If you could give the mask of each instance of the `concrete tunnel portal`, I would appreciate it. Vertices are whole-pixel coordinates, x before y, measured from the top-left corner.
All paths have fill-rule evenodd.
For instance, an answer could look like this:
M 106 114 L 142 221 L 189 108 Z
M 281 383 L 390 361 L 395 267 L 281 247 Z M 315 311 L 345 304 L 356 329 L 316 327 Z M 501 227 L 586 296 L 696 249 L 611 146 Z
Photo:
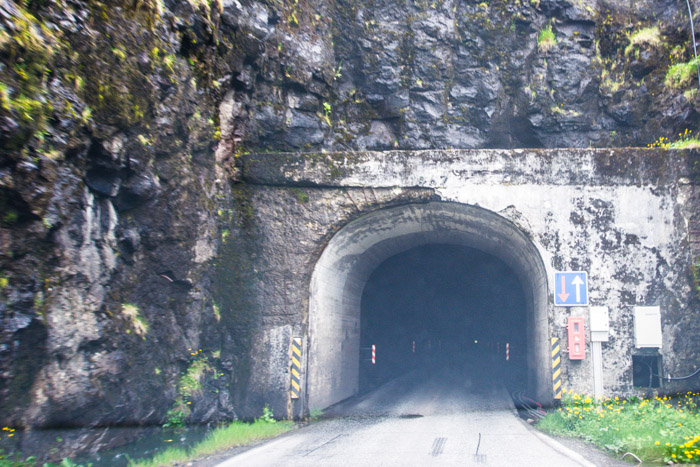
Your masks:
M 332 237 L 316 264 L 311 279 L 309 309 L 309 350 L 307 363 L 306 406 L 310 409 L 324 408 L 410 371 L 442 368 L 453 374 L 462 372 L 476 385 L 494 382 L 493 371 L 543 401 L 551 400 L 549 353 L 547 274 L 539 252 L 527 235 L 514 224 L 496 213 L 474 206 L 448 202 L 429 202 L 381 209 L 367 214 L 347 224 Z M 377 346 L 377 365 L 370 363 L 372 343 Z M 505 342 L 511 348 L 511 360 L 505 365 Z

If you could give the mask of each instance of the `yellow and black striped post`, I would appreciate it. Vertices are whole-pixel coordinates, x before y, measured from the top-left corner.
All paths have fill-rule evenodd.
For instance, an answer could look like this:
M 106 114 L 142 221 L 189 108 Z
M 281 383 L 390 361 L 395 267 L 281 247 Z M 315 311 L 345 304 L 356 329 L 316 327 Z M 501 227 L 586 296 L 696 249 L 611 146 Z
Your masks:
M 290 390 L 292 399 L 297 399 L 300 397 L 301 387 L 301 371 L 302 349 L 302 338 L 293 338 L 291 349 L 292 349 L 291 356 L 291 388 Z
M 552 367 L 553 389 L 554 399 L 561 399 L 562 395 L 561 382 L 561 362 L 560 351 L 559 338 L 551 338 L 551 347 Z

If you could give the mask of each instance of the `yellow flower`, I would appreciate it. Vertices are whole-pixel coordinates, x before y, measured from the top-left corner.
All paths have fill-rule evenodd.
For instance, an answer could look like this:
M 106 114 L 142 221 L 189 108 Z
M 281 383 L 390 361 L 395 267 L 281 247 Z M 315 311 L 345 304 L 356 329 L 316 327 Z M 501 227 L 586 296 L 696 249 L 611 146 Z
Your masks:
M 660 445 L 660 441 L 656 441 L 655 444 L 656 445 Z

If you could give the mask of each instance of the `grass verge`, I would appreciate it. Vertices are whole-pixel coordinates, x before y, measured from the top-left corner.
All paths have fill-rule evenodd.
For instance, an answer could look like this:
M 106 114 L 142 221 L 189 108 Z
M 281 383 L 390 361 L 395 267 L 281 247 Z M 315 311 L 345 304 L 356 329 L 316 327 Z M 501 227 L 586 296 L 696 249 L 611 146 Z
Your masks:
M 570 391 L 564 394 L 561 408 L 552 411 L 537 424 L 538 428 L 550 434 L 581 438 L 615 454 L 632 452 L 644 462 L 658 463 L 663 462 L 700 464 L 700 417 L 697 404 L 699 393 L 688 393 L 675 399 L 667 398 L 642 399 L 634 397 L 628 399 L 610 398 L 594 401 L 591 396 L 575 394 Z
M 175 463 L 185 462 L 213 454 L 234 447 L 247 445 L 260 440 L 274 437 L 291 430 L 294 426 L 294 422 L 286 421 L 274 422 L 258 419 L 252 423 L 234 422 L 226 426 L 215 429 L 200 442 L 189 449 L 177 448 L 169 448 L 150 459 L 144 459 L 134 460 L 129 463 L 129 467 L 146 467 L 169 466 Z

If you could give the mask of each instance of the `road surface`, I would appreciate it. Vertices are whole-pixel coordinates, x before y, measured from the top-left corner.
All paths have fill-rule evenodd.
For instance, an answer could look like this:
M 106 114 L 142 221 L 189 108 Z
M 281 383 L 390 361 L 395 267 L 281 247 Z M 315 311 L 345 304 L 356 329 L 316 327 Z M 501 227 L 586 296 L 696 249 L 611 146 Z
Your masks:
M 414 466 L 436 465 L 545 466 L 571 466 L 592 465 L 578 455 L 563 448 L 558 450 L 541 435 L 518 418 L 508 393 L 501 387 L 481 389 L 444 373 L 426 377 L 414 373 L 393 381 L 366 396 L 354 399 L 330 409 L 326 414 L 329 418 L 235 456 L 218 465 L 222 467 L 247 466 Z

